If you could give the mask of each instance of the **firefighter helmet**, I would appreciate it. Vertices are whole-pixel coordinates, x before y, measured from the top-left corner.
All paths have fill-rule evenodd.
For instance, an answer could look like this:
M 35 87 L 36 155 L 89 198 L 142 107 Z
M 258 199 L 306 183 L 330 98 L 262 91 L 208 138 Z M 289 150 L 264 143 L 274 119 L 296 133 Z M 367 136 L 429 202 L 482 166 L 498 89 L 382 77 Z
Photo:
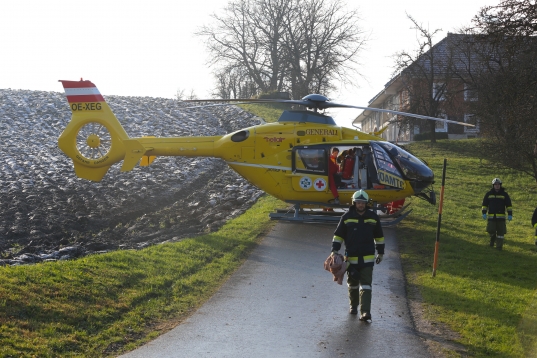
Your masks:
M 494 178 L 492 181 L 492 185 L 496 184 L 500 184 L 501 186 L 502 182 L 499 178 Z
M 367 193 L 363 190 L 359 190 L 355 192 L 352 197 L 352 202 L 353 204 L 358 201 L 365 202 L 366 204 L 369 200 L 369 197 Z

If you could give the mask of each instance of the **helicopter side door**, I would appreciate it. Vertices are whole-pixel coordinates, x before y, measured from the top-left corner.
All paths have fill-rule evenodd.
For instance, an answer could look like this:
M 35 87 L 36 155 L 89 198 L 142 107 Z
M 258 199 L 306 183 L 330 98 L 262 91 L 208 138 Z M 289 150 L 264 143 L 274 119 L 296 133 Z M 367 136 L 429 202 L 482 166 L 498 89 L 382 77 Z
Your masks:
M 297 146 L 292 149 L 292 186 L 295 191 L 315 191 L 319 192 L 328 190 L 329 186 L 328 177 L 328 147 L 323 145 L 321 146 Z

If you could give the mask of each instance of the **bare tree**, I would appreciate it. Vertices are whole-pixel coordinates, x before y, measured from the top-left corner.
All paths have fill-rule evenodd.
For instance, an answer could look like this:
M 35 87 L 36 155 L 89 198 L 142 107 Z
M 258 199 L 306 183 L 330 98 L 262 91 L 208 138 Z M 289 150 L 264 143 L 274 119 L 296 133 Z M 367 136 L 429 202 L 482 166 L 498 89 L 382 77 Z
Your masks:
M 214 24 L 203 26 L 197 34 L 207 39 L 208 50 L 211 55 L 210 65 L 217 67 L 215 74 L 219 82 L 227 69 L 232 68 L 246 75 L 246 82 L 255 84 L 257 92 L 290 91 L 295 99 L 312 92 L 328 92 L 333 89 L 335 78 L 348 82 L 352 80 L 352 72 L 357 72 L 352 65 L 357 62 L 357 55 L 364 42 L 361 31 L 358 26 L 358 16 L 356 10 L 346 11 L 344 4 L 341 0 L 234 0 L 229 3 L 221 15 L 212 15 Z
M 472 104 L 472 110 L 480 122 L 480 130 L 486 139 L 483 143 L 485 152 L 498 164 L 523 172 L 537 179 L 537 164 L 534 150 L 534 144 L 537 137 L 537 54 L 537 3 L 529 0 L 504 0 L 498 6 L 483 7 L 473 20 L 473 27 L 466 29 L 475 36 L 470 37 L 472 53 L 468 53 L 474 64 L 465 77 L 471 81 L 467 84 L 475 89 L 479 100 Z
M 412 29 L 417 30 L 417 38 L 418 48 L 413 52 L 402 51 L 395 54 L 394 77 L 399 77 L 403 87 L 403 93 L 402 106 L 405 111 L 435 117 L 446 117 L 447 113 L 460 113 L 456 109 L 456 103 L 455 99 L 460 90 L 460 84 L 454 81 L 454 73 L 455 69 L 452 49 L 447 41 L 440 47 L 436 47 L 433 43 L 433 37 L 442 29 L 437 29 L 431 32 L 415 20 L 411 15 L 407 14 L 408 19 L 413 23 Z M 436 143 L 436 126 L 444 126 L 444 122 L 430 121 L 425 122 L 407 117 L 402 120 L 401 127 L 418 125 L 427 127 L 431 134 L 431 143 Z
M 285 67 L 282 63 L 282 55 L 279 47 L 281 35 L 284 29 L 283 24 L 283 18 L 286 11 L 290 11 L 288 0 L 239 0 L 230 2 L 225 8 L 222 15 L 212 14 L 214 24 L 203 26 L 196 35 L 207 38 L 208 51 L 211 55 L 210 66 L 217 66 L 217 76 L 222 73 L 222 69 L 231 68 L 240 68 L 240 72 L 246 73 L 250 81 L 256 84 L 258 91 L 265 92 L 277 89 L 282 86 L 281 73 Z
M 197 95 L 195 94 L 194 89 L 191 89 L 189 94 L 187 94 L 185 89 L 178 89 L 176 93 L 176 99 L 179 100 L 193 100 L 197 99 Z
M 350 83 L 356 74 L 357 55 L 364 43 L 363 33 L 357 25 L 359 18 L 357 10 L 345 11 L 343 2 L 336 0 L 331 2 L 323 0 L 315 0 L 303 1 L 294 0 L 294 11 L 287 14 L 286 29 L 284 44 L 289 61 L 289 81 L 293 98 L 299 98 L 310 93 L 327 93 L 335 88 L 334 81 L 339 80 L 345 83 Z
M 479 13 L 474 17 L 473 22 L 476 28 L 481 33 L 499 38 L 509 37 L 518 38 L 522 38 L 535 35 L 537 32 L 537 4 L 535 0 L 505 0 L 495 6 L 486 6 L 480 9 Z
M 218 98 L 228 99 L 233 98 L 250 98 L 257 94 L 257 85 L 251 81 L 248 76 L 242 68 L 227 67 L 215 73 L 215 77 L 217 81 L 215 90 L 212 95 Z

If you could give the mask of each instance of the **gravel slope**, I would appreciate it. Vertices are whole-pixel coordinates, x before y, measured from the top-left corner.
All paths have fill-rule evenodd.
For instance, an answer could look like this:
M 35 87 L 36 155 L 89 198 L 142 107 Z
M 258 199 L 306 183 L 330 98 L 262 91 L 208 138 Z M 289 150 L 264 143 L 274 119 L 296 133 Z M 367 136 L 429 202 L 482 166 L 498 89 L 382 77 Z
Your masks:
M 3 156 L 0 172 L 0 264 L 14 265 L 52 259 L 67 259 L 95 252 L 122 249 L 139 248 L 169 240 L 176 240 L 219 228 L 228 219 L 238 215 L 251 206 L 262 193 L 235 173 L 220 159 L 202 158 L 160 157 L 149 167 L 136 167 L 132 172 L 120 173 L 120 163 L 113 166 L 102 181 L 97 183 L 77 178 L 74 173 L 71 161 L 57 147 L 57 139 L 70 119 L 71 113 L 63 93 L 20 90 L 0 89 L 0 149 Z M 106 100 L 130 136 L 185 136 L 220 135 L 260 123 L 260 119 L 234 106 L 216 107 L 201 109 L 182 109 L 185 105 L 179 101 L 161 98 L 105 96 Z

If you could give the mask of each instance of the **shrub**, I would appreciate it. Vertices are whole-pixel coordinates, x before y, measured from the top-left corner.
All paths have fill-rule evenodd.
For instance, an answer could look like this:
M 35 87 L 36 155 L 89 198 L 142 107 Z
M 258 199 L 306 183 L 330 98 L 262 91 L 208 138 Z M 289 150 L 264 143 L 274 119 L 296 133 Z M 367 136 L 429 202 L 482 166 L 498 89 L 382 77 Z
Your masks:
M 414 136 L 414 141 L 418 141 L 429 140 L 431 139 L 431 132 L 426 132 L 422 133 L 416 134 Z M 446 132 L 436 132 L 436 134 L 435 136 L 437 140 L 446 139 L 448 139 L 448 133 Z

